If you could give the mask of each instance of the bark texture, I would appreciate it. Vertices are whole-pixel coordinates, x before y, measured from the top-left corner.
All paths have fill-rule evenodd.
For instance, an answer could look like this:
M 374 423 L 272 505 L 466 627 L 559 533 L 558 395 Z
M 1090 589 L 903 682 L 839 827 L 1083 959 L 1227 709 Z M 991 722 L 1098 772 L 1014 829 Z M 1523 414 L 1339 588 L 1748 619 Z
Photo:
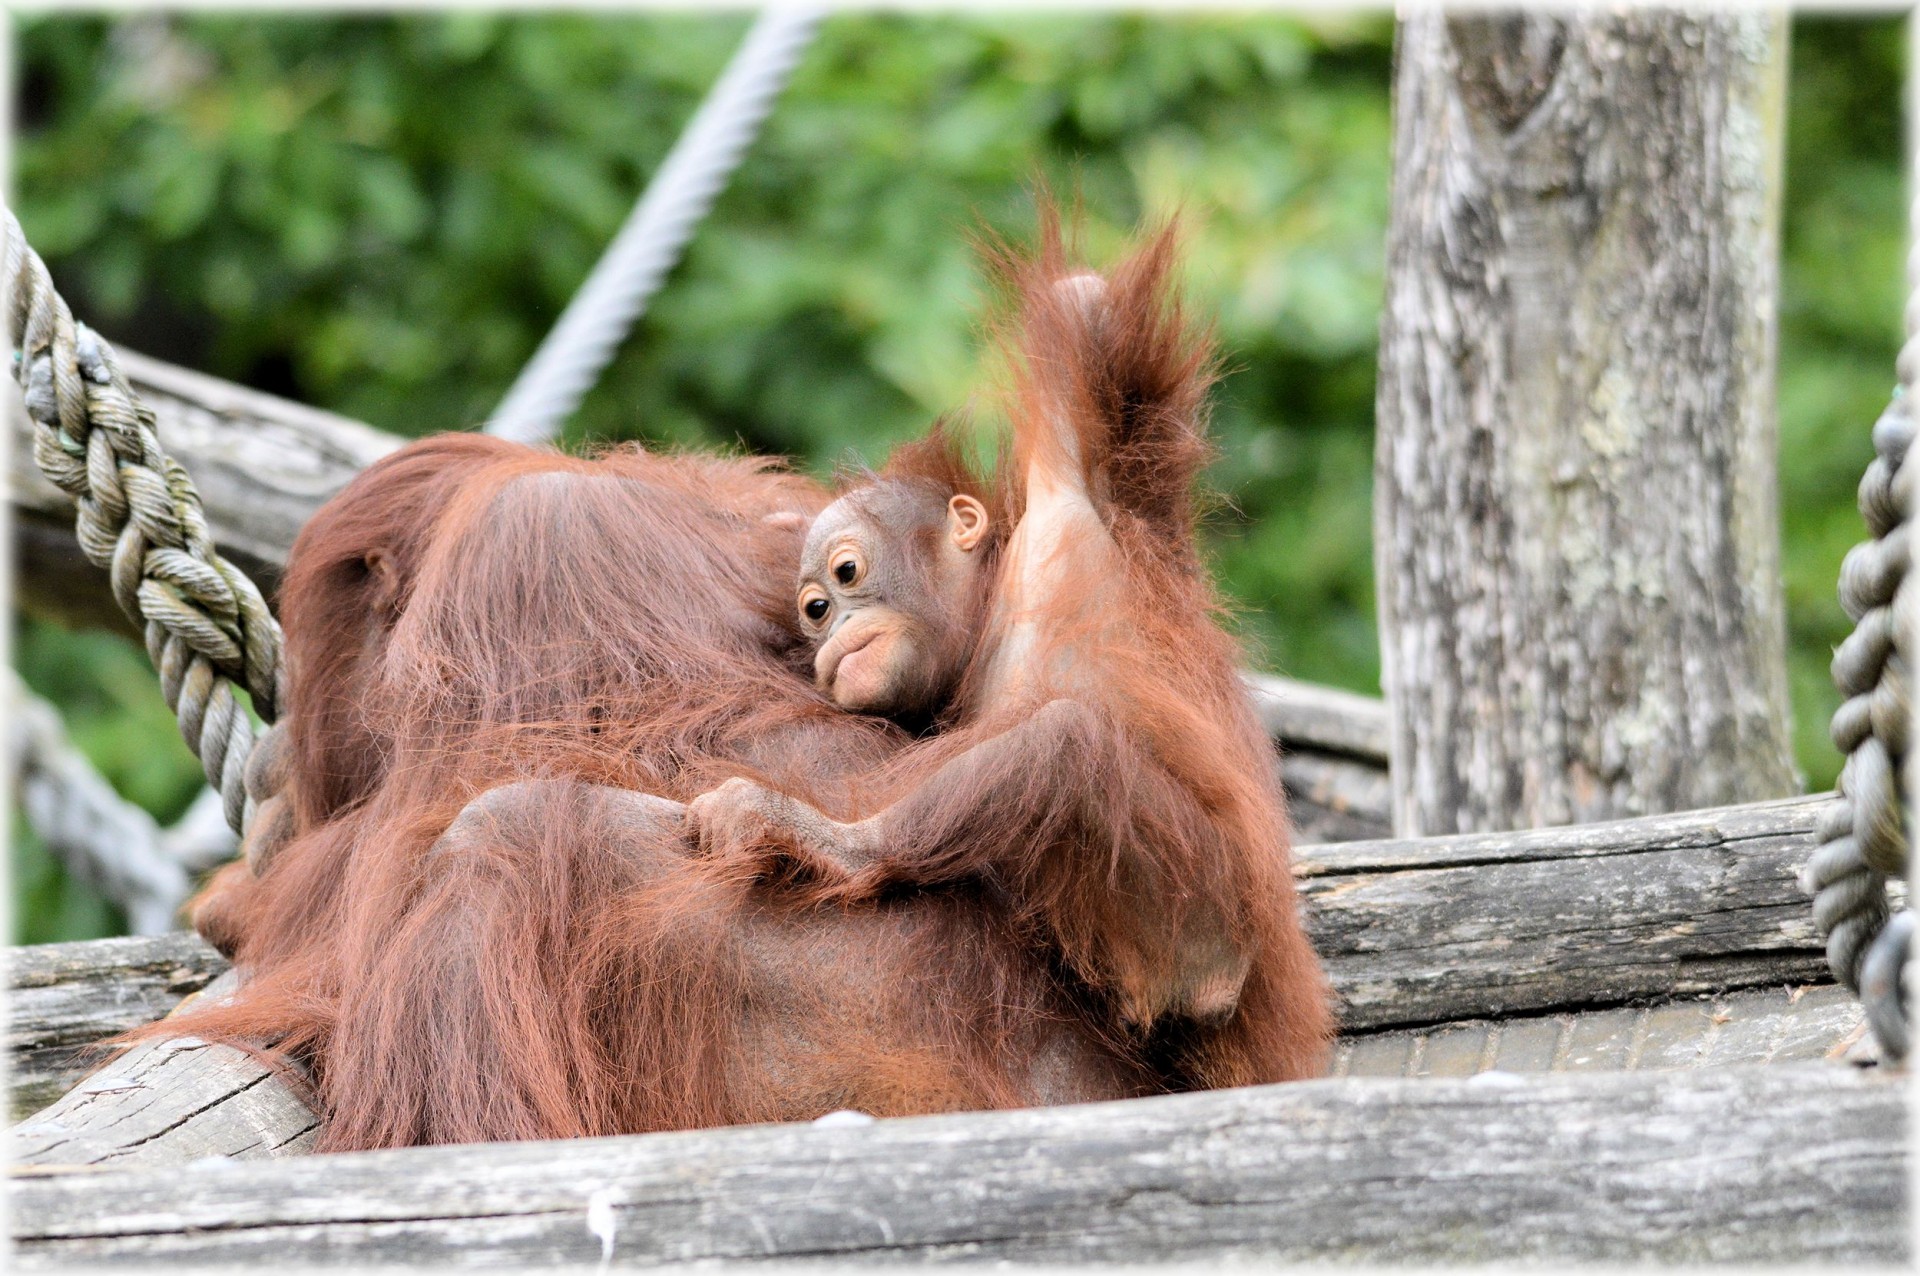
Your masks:
M 1898 1080 L 1830 1063 L 1786 1067 L 1460 1079 L 1322 1081 L 1043 1109 L 889 1120 L 852 1128 L 781 1125 L 619 1138 L 345 1154 L 257 1164 L 209 1163 L 165 1170 L 44 1175 L 18 1170 L 9 1192 L 15 1262 L 31 1269 L 100 1266 L 270 1270 L 299 1267 L 634 1267 L 782 1263 L 792 1265 L 1184 1263 L 1499 1264 L 1899 1264 L 1910 1260 L 1905 1089 Z
M 119 1033 L 144 1025 L 171 1013 L 184 996 L 201 991 L 228 968 L 228 962 L 193 933 L 177 932 L 164 935 L 18 947 L 7 950 L 6 1038 L 10 1111 L 16 1121 L 55 1101 L 101 1063 L 101 1056 L 89 1048 Z
M 1511 1042 L 1489 1046 L 1489 1023 L 1475 1039 L 1513 1070 L 1518 1051 L 1546 1049 L 1536 1067 L 1577 1066 L 1587 1056 L 1619 1068 L 1677 1032 L 1627 1015 L 1586 1022 L 1589 1012 L 1623 1005 L 1813 983 L 1825 973 L 1823 950 L 1795 877 L 1825 798 L 1808 798 L 1568 829 L 1303 847 L 1297 861 L 1307 924 L 1336 991 L 1342 1030 L 1347 1036 L 1415 1026 L 1424 1032 L 1365 1050 L 1409 1057 L 1415 1038 L 1440 1036 L 1438 1051 L 1467 1049 L 1468 1021 L 1565 1013 L 1583 1022 L 1553 1028 L 1515 1024 Z M 162 1165 L 211 1149 L 265 1158 L 298 1152 L 314 1119 L 295 1089 L 243 1053 L 187 1039 L 126 1055 L 10 1132 L 14 1163 Z M 159 995 L 122 997 L 140 983 L 112 978 L 113 963 L 189 986 L 220 971 L 219 958 L 192 939 L 146 939 L 25 951 L 15 964 L 29 980 L 14 995 L 8 1032 L 17 1081 L 54 1094 L 77 1081 L 87 1065 L 72 1053 L 74 1043 L 150 1021 Z M 1775 1058 L 1771 1011 L 1753 1031 L 1726 1019 L 1717 1063 Z M 1813 1024 L 1830 1046 L 1859 1021 Z M 1698 1010 L 1682 1007 L 1680 1018 L 1700 1029 Z M 1607 1041 L 1625 1041 L 1632 1052 L 1618 1057 Z
M 1777 224 L 1786 29 L 1778 14 L 1635 10 L 1524 14 L 1415 12 L 1400 25 L 1396 70 L 1395 174 L 1377 407 L 1376 550 L 1384 682 L 1390 707 L 1394 824 L 1407 837 L 1582 822 L 1779 797 L 1797 787 L 1789 746 L 1773 414 Z

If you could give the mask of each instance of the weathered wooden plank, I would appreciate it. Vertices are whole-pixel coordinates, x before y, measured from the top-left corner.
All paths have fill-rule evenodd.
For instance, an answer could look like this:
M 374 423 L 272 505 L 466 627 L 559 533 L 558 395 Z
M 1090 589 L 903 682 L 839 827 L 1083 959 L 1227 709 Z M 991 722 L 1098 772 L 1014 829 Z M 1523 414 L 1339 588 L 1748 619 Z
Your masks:
M 1252 693 L 1256 709 L 1270 734 L 1291 741 L 1296 747 L 1347 756 L 1372 763 L 1383 771 L 1388 763 L 1389 720 L 1385 704 L 1381 699 L 1265 673 L 1249 672 L 1243 675 Z
M 8 959 L 7 1038 L 11 1110 L 15 1120 L 57 1099 L 98 1062 L 84 1053 L 87 1046 L 170 1013 L 183 996 L 201 990 L 227 967 L 227 962 L 195 935 L 178 934 L 13 948 Z
M 1768 1069 L 1411 1081 L 1350 1079 L 1041 1110 L 913 1118 L 848 1127 L 774 1126 L 614 1139 L 356 1154 L 245 1166 L 209 1162 L 175 1171 L 14 1178 L 12 1204 L 16 1260 L 35 1267 L 74 1263 L 277 1264 L 294 1254 L 311 1265 L 430 1263 L 478 1267 L 613 1261 L 623 1266 L 711 1261 L 1434 1261 L 1895 1262 L 1908 1258 L 1904 1087 L 1869 1071 L 1817 1064 Z
M 1683 995 L 1821 981 L 1822 950 L 1794 875 L 1808 850 L 1813 819 L 1822 797 L 1568 829 L 1300 847 L 1298 857 L 1309 927 L 1331 974 L 1347 1032 L 1621 1004 Z M 19 1078 L 56 1093 L 77 1078 L 71 1049 L 154 1018 L 171 1004 L 171 990 L 196 988 L 224 965 L 195 938 L 175 936 L 15 951 L 9 1043 Z
M 192 476 L 201 494 L 217 545 L 230 560 L 270 588 L 299 529 L 314 511 L 360 469 L 405 441 L 364 424 L 119 349 L 120 363 L 137 393 L 154 410 L 159 439 Z M 4 392 L 11 444 L 9 492 L 16 537 L 16 581 L 22 600 L 36 610 L 75 622 L 126 627 L 107 589 L 105 574 L 86 562 L 73 540 L 73 513 L 67 498 L 40 475 L 33 462 L 31 438 L 17 388 Z
M 185 1036 L 141 1044 L 109 1062 L 50 1105 L 8 1131 L 8 1161 L 66 1169 L 184 1164 L 208 1156 L 253 1160 L 294 1155 L 310 1148 L 320 1123 L 306 1097 L 303 1079 L 288 1069 L 276 1069 L 242 1050 Z M 218 998 L 237 987 L 237 977 L 231 970 L 210 982 L 200 995 Z
M 1850 992 L 1831 985 L 1768 989 L 1669 1001 L 1649 1006 L 1454 1023 L 1350 1035 L 1341 1041 L 1331 1073 L 1336 1077 L 1468 1076 L 1493 1071 L 1516 1073 L 1657 1070 L 1796 1062 L 1837 1056 L 1858 1038 L 1864 1015 Z M 205 1047 L 191 1039 L 129 1054 L 48 1112 L 10 1133 L 12 1160 L 68 1168 L 176 1164 L 207 1154 L 261 1160 L 303 1153 L 311 1143 L 318 1124 L 302 1094 L 242 1054 Z M 110 1130 L 100 1118 L 101 1095 L 116 1094 Z
M 1332 1070 L 1333 1076 L 1469 1076 L 1491 1071 L 1526 1073 L 1610 1069 L 1654 1071 L 1796 1062 L 1842 1056 L 1858 1040 L 1865 1016 L 1855 996 L 1836 984 L 1749 990 L 1665 1001 L 1651 1005 L 1496 1019 L 1470 1019 L 1414 1029 L 1395 1029 L 1350 1036 L 1341 1041 Z
M 1342 1001 L 1341 1023 L 1348 1031 L 1628 1002 L 1638 999 L 1821 980 L 1824 954 L 1795 874 L 1811 848 L 1811 830 L 1824 796 L 1570 828 L 1302 848 L 1300 866 L 1309 929 Z
M 33 1165 L 57 1172 L 122 1167 L 154 1168 L 183 1165 L 207 1157 L 256 1160 L 294 1156 L 309 1151 L 321 1123 L 302 1088 L 245 1051 L 184 1036 L 140 1045 L 90 1076 L 56 1102 L 8 1131 L 7 1158 L 15 1166 Z
M 1677 1069 L 1796 1062 L 1838 1056 L 1859 1037 L 1864 1015 L 1850 992 L 1831 985 L 1768 989 L 1669 1001 L 1650 1006 L 1452 1023 L 1351 1035 L 1341 1041 L 1331 1073 L 1336 1077 L 1470 1076 L 1490 1071 L 1518 1073 Z M 188 1040 L 136 1051 L 113 1065 L 51 1110 L 9 1133 L 15 1163 L 78 1168 L 174 1165 L 208 1154 L 255 1160 L 297 1155 L 309 1149 L 318 1124 L 301 1090 L 270 1074 L 253 1059 Z M 99 1110 L 107 1094 L 115 1095 L 110 1128 Z M 81 1077 L 62 1078 L 61 1092 Z
M 1297 845 L 1387 838 L 1390 834 L 1390 794 L 1386 771 L 1373 763 L 1343 755 L 1302 749 L 1283 743 L 1279 765 Z
M 1650 850 L 1721 847 L 1732 849 L 1746 842 L 1805 835 L 1820 807 L 1833 799 L 1829 792 L 1739 805 L 1603 822 L 1507 832 L 1361 841 L 1304 848 L 1296 855 L 1296 871 L 1304 876 L 1345 875 L 1411 868 L 1426 869 L 1612 856 Z

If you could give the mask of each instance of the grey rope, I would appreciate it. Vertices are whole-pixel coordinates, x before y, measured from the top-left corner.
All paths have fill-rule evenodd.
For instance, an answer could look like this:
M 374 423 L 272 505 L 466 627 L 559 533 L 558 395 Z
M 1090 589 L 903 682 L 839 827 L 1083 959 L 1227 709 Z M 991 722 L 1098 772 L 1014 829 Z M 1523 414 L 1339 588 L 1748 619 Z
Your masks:
M 1835 652 L 1831 671 L 1844 700 L 1831 721 L 1831 738 L 1847 759 L 1837 786 L 1839 799 L 1823 812 L 1815 825 L 1819 847 L 1802 871 L 1802 884 L 1814 897 L 1814 920 L 1826 938 L 1828 962 L 1837 980 L 1860 994 L 1876 1040 L 1889 1058 L 1904 1059 L 1909 1045 L 1908 1016 L 1903 984 L 1914 926 L 1910 908 L 1891 921 L 1886 879 L 1906 873 L 1910 846 L 1902 784 L 1910 753 L 1912 655 L 1902 625 L 1917 603 L 1909 570 L 1914 485 L 1920 481 L 1920 462 L 1908 464 L 1916 431 L 1912 397 L 1920 362 L 1920 201 L 1915 201 L 1913 246 L 1907 263 L 1911 291 L 1905 314 L 1906 338 L 1896 363 L 1900 385 L 1873 430 L 1874 456 L 1859 486 L 1859 507 L 1873 538 L 1851 549 L 1841 567 L 1838 595 L 1856 628 Z
M 210 784 L 220 792 L 227 824 L 241 832 L 249 809 L 243 775 L 256 733 L 231 684 L 245 685 L 260 716 L 271 723 L 277 712 L 282 680 L 280 628 L 253 582 L 216 551 L 193 483 L 158 443 L 152 413 L 135 398 L 106 341 L 75 321 L 10 209 L 5 209 L 4 306 L 14 353 L 14 373 L 24 392 L 37 466 L 77 505 L 77 537 L 88 560 L 108 571 L 115 600 L 143 632 L 166 699 Z
M 579 404 L 677 260 L 690 237 L 741 160 L 825 13 L 813 6 L 778 6 L 766 9 L 655 174 L 636 208 L 493 414 L 485 432 L 520 442 L 536 443 L 550 440 Z
M 10 669 L 5 676 L 7 745 L 19 808 L 27 823 L 68 872 L 123 909 L 134 934 L 158 934 L 172 929 L 192 886 L 192 876 L 232 856 L 235 840 L 218 809 L 218 795 L 208 788 L 176 825 L 163 829 L 147 812 L 123 800 L 69 739 L 55 707 L 31 693 Z

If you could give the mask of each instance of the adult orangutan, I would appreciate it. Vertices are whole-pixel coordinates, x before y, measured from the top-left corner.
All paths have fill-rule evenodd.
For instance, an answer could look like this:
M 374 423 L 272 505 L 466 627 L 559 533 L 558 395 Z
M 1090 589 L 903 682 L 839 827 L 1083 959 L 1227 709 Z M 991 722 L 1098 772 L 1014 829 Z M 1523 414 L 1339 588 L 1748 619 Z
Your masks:
M 742 689 L 772 677 L 788 693 L 801 642 L 789 613 L 790 570 L 807 519 L 830 499 L 821 487 L 764 461 L 619 452 L 585 462 L 475 434 L 454 434 L 413 443 L 370 467 L 316 513 L 294 545 L 279 598 L 291 678 L 285 713 L 250 765 L 249 786 L 262 801 L 247 840 L 274 855 L 291 840 L 355 840 L 408 731 L 484 738 L 514 754 L 491 762 L 512 777 L 540 758 L 518 755 L 503 725 L 522 712 L 554 739 L 582 726 L 597 739 L 608 723 L 590 685 L 620 669 L 647 674 L 634 689 L 654 698 L 622 730 L 644 725 L 657 747 L 631 742 L 654 763 L 777 750 L 788 732 L 815 718 L 857 753 L 819 756 L 823 780 L 843 761 L 855 766 L 892 736 L 877 722 L 846 722 L 820 702 L 744 703 Z M 496 676 L 520 681 L 501 698 L 469 686 L 489 711 L 474 722 L 420 722 L 409 675 L 388 658 L 402 617 L 430 560 L 435 581 L 406 634 L 441 623 L 453 631 L 427 658 L 468 664 L 476 680 L 501 659 L 518 662 Z M 247 925 L 256 953 L 270 940 L 304 943 L 303 926 L 248 925 L 242 914 L 264 908 L 269 895 L 235 864 L 195 901 L 195 926 L 224 951 L 240 942 L 233 928 Z M 333 898 L 353 855 L 307 850 L 310 908 Z M 456 790 L 485 786 L 467 742 L 443 755 Z M 553 554 L 552 573 L 528 562 L 535 592 L 516 597 L 524 579 L 507 560 Z M 651 567 L 662 573 L 643 590 L 621 595 L 622 582 Z M 696 741 L 674 739 L 696 713 L 703 715 Z M 598 599 L 592 573 L 618 557 Z M 541 524 L 524 542 L 513 542 L 521 522 Z M 687 573 L 705 579 L 706 591 L 687 589 Z M 478 571 L 475 589 L 449 577 Z M 619 652 L 595 669 L 597 649 Z M 403 636 L 401 655 L 421 640 Z M 449 535 L 467 536 L 457 554 Z M 506 521 L 488 523 L 488 505 Z
M 375 512 L 363 536 L 322 515 L 297 551 L 284 602 L 295 682 L 289 717 L 333 724 L 290 734 L 294 835 L 256 880 L 231 874 L 220 890 L 222 932 L 250 979 L 240 998 L 169 1026 L 225 1039 L 268 1039 L 311 1063 L 327 1117 L 324 1148 L 590 1134 L 807 1117 L 841 1106 L 883 1114 L 1055 1102 L 1308 1076 L 1322 1065 L 1330 1027 L 1325 985 L 1296 919 L 1279 796 L 1193 547 L 1189 489 L 1205 447 L 1199 420 L 1211 359 L 1167 296 L 1172 240 L 1161 235 L 1104 285 L 1069 277 L 1054 234 L 1035 260 L 1002 262 L 1018 296 L 1015 454 L 997 482 L 976 481 L 937 434 L 800 531 L 825 494 L 761 463 L 617 454 L 591 462 L 514 451 L 484 458 L 419 512 L 380 508 L 423 445 L 375 468 L 341 502 Z M 385 571 L 392 624 L 299 645 L 302 614 L 352 617 L 353 592 Z M 918 743 L 886 719 L 844 709 L 879 710 L 938 730 Z M 332 690 L 304 682 L 325 656 L 340 677 Z M 799 615 L 789 583 L 805 548 Z

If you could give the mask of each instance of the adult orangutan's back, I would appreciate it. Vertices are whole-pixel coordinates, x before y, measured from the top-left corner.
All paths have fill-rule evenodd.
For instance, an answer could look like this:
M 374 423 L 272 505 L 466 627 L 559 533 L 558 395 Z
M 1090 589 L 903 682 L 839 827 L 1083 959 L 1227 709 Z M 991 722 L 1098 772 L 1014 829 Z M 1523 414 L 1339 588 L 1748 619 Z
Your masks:
M 371 467 L 316 515 L 295 546 L 282 595 L 290 685 L 281 743 L 286 784 L 280 842 L 259 872 L 242 863 L 225 868 L 196 905 L 196 923 L 244 968 L 250 983 L 233 1004 L 194 1013 L 193 1031 L 277 1043 L 325 1069 L 333 1021 L 412 906 L 427 849 L 479 792 L 526 778 L 560 776 L 671 795 L 702 792 L 718 774 L 855 775 L 897 745 L 898 734 L 837 712 L 794 673 L 789 578 L 805 518 L 825 501 L 817 486 L 762 461 L 620 452 L 586 461 L 466 434 L 415 443 Z

